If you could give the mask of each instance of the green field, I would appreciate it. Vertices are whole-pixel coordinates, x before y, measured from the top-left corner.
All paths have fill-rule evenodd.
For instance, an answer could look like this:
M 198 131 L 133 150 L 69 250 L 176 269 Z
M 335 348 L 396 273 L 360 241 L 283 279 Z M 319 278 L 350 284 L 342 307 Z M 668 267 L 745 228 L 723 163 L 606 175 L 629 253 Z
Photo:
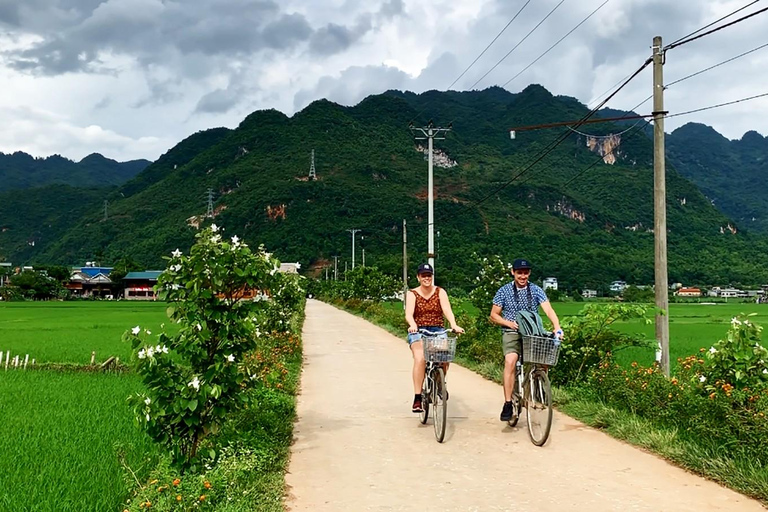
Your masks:
M 670 306 L 670 345 L 671 359 L 673 366 L 677 359 L 698 352 L 701 347 L 708 348 L 724 336 L 729 327 L 730 320 L 735 316 L 742 313 L 748 314 L 755 313 L 754 321 L 768 329 L 768 305 L 749 303 L 720 303 L 713 305 L 690 303 L 681 304 L 673 302 Z M 644 365 L 650 365 L 655 359 L 655 351 L 651 349 L 628 348 L 615 355 L 618 361 L 626 363 L 634 361 Z M 639 320 L 617 324 L 616 328 L 624 332 L 641 334 L 649 340 L 655 339 L 655 327 L 653 323 L 647 325 Z M 577 315 L 586 303 L 568 302 L 557 302 L 552 305 L 560 318 Z M 468 301 L 453 301 L 454 313 L 464 311 L 473 316 L 478 314 L 478 310 Z M 387 307 L 397 311 L 403 311 L 401 302 L 387 303 Z M 649 311 L 653 312 L 653 306 L 649 304 Z
M 162 302 L 83 302 L 41 302 L 0 303 L 0 352 L 10 351 L 12 356 L 20 354 L 22 359 L 27 354 L 38 362 L 56 362 L 89 363 L 92 351 L 96 351 L 97 361 L 102 361 L 111 356 L 117 356 L 126 361 L 130 353 L 130 345 L 121 342 L 121 335 L 128 329 L 136 325 L 158 333 L 162 322 L 169 323 L 165 311 L 166 304 Z M 175 324 L 167 325 L 169 331 L 173 330 Z
M 137 377 L 129 375 L 97 374 L 10 370 L 0 372 L 0 512 L 118 511 L 135 485 L 126 478 L 129 473 L 122 468 L 120 457 L 141 479 L 154 464 L 157 449 L 148 436 L 135 425 L 126 397 L 142 387 Z

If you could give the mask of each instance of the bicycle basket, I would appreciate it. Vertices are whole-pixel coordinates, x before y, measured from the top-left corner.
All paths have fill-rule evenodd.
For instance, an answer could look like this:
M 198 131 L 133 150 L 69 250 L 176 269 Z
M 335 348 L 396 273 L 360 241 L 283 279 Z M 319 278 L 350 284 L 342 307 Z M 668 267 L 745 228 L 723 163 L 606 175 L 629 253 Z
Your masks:
M 540 364 L 554 367 L 557 363 L 561 344 L 559 339 L 545 336 L 523 335 L 523 358 L 524 362 L 529 363 Z
M 439 334 L 434 336 L 422 335 L 423 348 L 425 360 L 429 362 L 451 362 L 454 358 L 456 347 L 456 337 L 449 337 L 445 334 Z

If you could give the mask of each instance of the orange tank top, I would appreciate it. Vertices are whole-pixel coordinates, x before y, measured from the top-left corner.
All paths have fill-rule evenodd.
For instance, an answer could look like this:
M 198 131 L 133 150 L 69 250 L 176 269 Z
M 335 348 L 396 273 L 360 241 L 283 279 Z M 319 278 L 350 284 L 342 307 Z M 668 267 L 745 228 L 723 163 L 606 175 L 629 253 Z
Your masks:
M 420 327 L 431 326 L 444 326 L 443 313 L 439 298 L 440 288 L 436 286 L 434 292 L 427 300 L 415 290 L 411 290 L 414 294 L 416 298 L 416 302 L 413 315 L 415 323 Z

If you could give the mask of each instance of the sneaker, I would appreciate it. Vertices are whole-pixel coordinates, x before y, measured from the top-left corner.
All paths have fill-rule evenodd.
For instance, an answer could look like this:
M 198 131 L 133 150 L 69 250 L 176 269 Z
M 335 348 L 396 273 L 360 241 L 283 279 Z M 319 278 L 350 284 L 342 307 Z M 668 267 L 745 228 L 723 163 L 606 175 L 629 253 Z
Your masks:
M 505 402 L 500 416 L 500 421 L 511 421 L 513 414 L 513 402 L 509 401 Z
M 413 413 L 421 413 L 423 412 L 422 401 L 420 398 L 416 398 L 413 403 L 412 410 Z

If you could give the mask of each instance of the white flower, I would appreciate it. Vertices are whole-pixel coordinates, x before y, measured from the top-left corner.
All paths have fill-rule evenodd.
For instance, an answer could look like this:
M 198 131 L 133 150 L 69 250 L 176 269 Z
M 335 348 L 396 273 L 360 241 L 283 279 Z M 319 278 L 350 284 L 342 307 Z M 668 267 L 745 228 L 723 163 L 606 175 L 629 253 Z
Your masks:
M 147 329 L 145 329 L 145 331 L 147 335 L 151 335 L 151 331 L 150 331 Z
M 763 369 L 762 373 L 764 374 L 768 374 L 768 369 Z
M 171 253 L 174 258 L 180 257 L 182 255 L 181 251 L 177 248 L 176 250 Z
M 299 262 L 295 262 L 297 263 L 295 264 L 297 269 L 300 269 L 301 267 L 301 266 Z
M 733 326 L 740 325 L 743 323 L 737 319 L 739 318 L 736 317 L 733 317 L 731 321 L 731 323 Z
M 217 243 L 221 241 L 221 236 L 217 234 L 211 237 L 211 242 L 213 243 Z
M 212 232 L 216 233 L 217 232 L 220 230 L 216 224 L 212 224 L 211 227 Z
M 169 351 L 168 347 L 164 345 L 163 344 L 161 351 L 163 352 L 161 353 L 167 354 Z
M 148 396 L 144 401 L 144 402 L 146 405 L 150 405 L 151 401 L 151 400 Z
M 141 330 L 139 326 L 135 326 L 131 331 L 133 335 L 138 335 L 140 331 Z
M 171 286 L 171 289 L 174 290 L 178 290 L 180 289 L 180 285 L 175 283 L 174 282 Z
M 192 387 L 193 388 L 197 391 L 199 391 L 200 386 L 200 382 L 197 376 L 196 375 L 192 381 L 188 383 L 188 387 Z
M 256 374 L 252 374 L 250 377 L 251 380 L 255 380 L 257 377 L 257 375 Z
M 239 245 L 239 239 L 236 235 L 232 237 L 231 238 L 232 243 L 236 246 Z
M 234 355 L 230 354 L 231 355 L 227 355 L 227 361 L 230 362 L 234 362 L 235 358 L 234 359 Z
M 179 264 L 175 264 L 170 267 L 173 272 L 179 272 L 181 269 L 183 267 Z
M 154 349 L 155 353 L 161 353 L 163 351 L 163 347 L 161 345 L 157 345 Z
M 200 331 L 202 330 L 202 327 L 200 323 L 197 323 L 196 326 L 197 330 Z
M 145 350 L 143 349 L 141 349 L 138 353 L 138 355 L 137 355 L 139 359 L 144 359 L 146 356 Z
M 272 276 L 277 272 L 277 268 L 273 268 L 270 272 L 271 277 Z
M 750 324 L 748 320 L 744 320 L 743 323 L 744 325 L 749 326 Z
M 146 417 L 146 421 L 150 421 L 150 416 L 148 412 L 145 416 Z
M 154 347 L 148 347 L 146 350 L 147 357 L 151 357 L 150 358 L 154 356 Z
M 259 329 L 257 327 L 255 330 L 255 335 L 256 337 L 260 337 L 261 335 L 261 333 Z
M 702 384 L 703 383 L 707 380 L 705 376 L 703 375 L 702 374 L 699 378 L 699 380 Z
M 717 353 L 717 349 L 716 349 L 713 347 L 712 346 L 709 350 L 709 353 L 713 354 Z

